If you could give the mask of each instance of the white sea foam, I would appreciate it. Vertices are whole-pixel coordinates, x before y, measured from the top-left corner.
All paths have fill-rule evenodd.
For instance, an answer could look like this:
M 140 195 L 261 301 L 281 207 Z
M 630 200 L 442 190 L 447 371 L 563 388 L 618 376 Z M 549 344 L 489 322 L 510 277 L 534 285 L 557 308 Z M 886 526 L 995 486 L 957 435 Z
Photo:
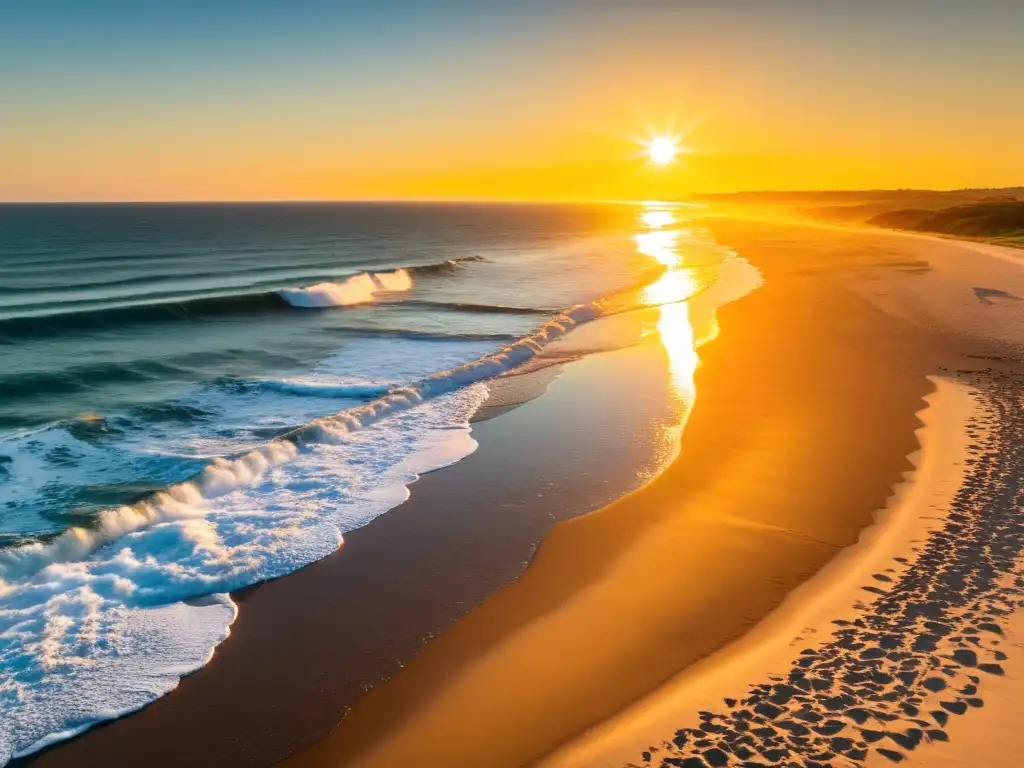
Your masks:
M 156 482 L 172 482 L 191 472 L 179 462 L 169 462 L 156 455 L 148 455 L 104 442 L 92 442 L 75 437 L 67 423 L 56 423 L 31 433 L 6 436 L 0 440 L 0 453 L 8 459 L 0 468 L 5 471 L 0 488 L 0 498 L 4 506 L 0 522 L 0 532 L 10 534 L 22 532 L 48 532 L 55 523 L 45 515 L 49 509 L 74 504 L 74 490 L 92 484 L 109 484 L 131 483 L 142 476 Z
M 303 435 L 313 433 L 317 439 L 331 441 L 339 439 L 393 414 L 407 410 L 426 400 L 502 374 L 530 360 L 552 342 L 562 338 L 566 333 L 579 324 L 596 318 L 601 311 L 593 305 L 580 305 L 547 321 L 534 332 L 505 347 L 500 351 L 422 380 L 411 386 L 393 389 L 386 395 L 362 406 L 345 410 L 336 415 L 316 420 L 301 431 Z
M 367 337 L 346 345 L 320 363 L 305 377 L 279 380 L 282 386 L 259 381 L 223 382 L 194 390 L 175 403 L 181 410 L 206 415 L 193 421 L 155 421 L 143 416 L 109 414 L 110 433 L 106 421 L 89 422 L 99 439 L 90 439 L 79 431 L 82 425 L 62 422 L 0 435 L 0 505 L 0 534 L 47 533 L 60 526 L 52 511 L 86 503 L 80 492 L 95 488 L 114 488 L 140 482 L 157 486 L 173 484 L 198 472 L 203 462 L 217 456 L 244 454 L 265 445 L 268 433 L 280 433 L 338 410 L 332 399 L 366 399 L 386 392 L 397 382 L 416 381 L 436 371 L 454 368 L 501 348 L 496 341 L 462 340 L 441 343 L 401 338 Z M 310 384 L 310 391 L 303 392 L 289 384 Z
M 335 306 L 348 306 L 371 302 L 379 292 L 402 292 L 410 290 L 412 286 L 412 278 L 404 268 L 391 272 L 361 273 L 352 276 L 342 282 L 325 282 L 302 288 L 282 289 L 277 292 L 284 300 L 294 307 L 309 308 L 321 308 Z
M 578 324 L 595 318 L 600 311 L 592 305 L 582 305 L 548 320 L 534 332 L 492 354 L 429 377 L 407 387 L 396 388 L 364 405 L 313 421 L 282 439 L 276 440 L 233 459 L 215 458 L 195 480 L 177 484 L 134 505 L 104 511 L 92 528 L 70 528 L 48 544 L 32 543 L 0 552 L 0 581 L 14 579 L 52 563 L 79 559 L 125 534 L 168 520 L 199 516 L 202 502 L 261 480 L 268 471 L 295 458 L 298 443 L 335 442 L 391 416 L 408 410 L 426 401 L 502 374 L 526 362 Z
M 467 420 L 487 396 L 482 381 L 521 365 L 578 324 L 597 317 L 598 310 L 588 304 L 552 318 L 533 333 L 496 352 L 394 390 L 363 405 L 312 422 L 290 434 L 230 459 L 213 459 L 195 480 L 179 483 L 136 504 L 106 510 L 92 528 L 72 528 L 47 544 L 35 543 L 0 552 L 0 763 L 80 732 L 92 724 L 136 710 L 174 688 L 181 676 L 204 665 L 227 632 L 237 612 L 227 593 L 259 581 L 287 574 L 333 552 L 342 544 L 342 535 L 401 503 L 408 495 L 407 485 L 424 472 L 457 461 L 475 449 Z
M 71 530 L 50 545 L 24 547 L 5 553 L 0 600 L 0 763 L 97 722 L 133 711 L 175 687 L 180 676 L 203 665 L 227 633 L 236 611 L 225 593 L 262 580 L 284 575 L 327 555 L 340 546 L 343 532 L 360 526 L 406 499 L 408 484 L 420 473 L 457 461 L 475 448 L 466 419 L 486 396 L 483 387 L 471 387 L 348 434 L 345 441 L 299 447 L 281 440 L 234 460 L 213 462 L 195 482 L 179 484 L 141 504 L 108 511 L 94 531 Z M 193 598 L 214 597 L 194 604 Z

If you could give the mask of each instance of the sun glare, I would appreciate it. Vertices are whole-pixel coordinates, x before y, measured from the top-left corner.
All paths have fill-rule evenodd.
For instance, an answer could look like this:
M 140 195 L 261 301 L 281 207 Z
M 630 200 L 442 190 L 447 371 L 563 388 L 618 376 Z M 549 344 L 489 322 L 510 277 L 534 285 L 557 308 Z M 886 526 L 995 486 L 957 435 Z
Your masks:
M 653 138 L 647 145 L 647 155 L 652 162 L 659 165 L 664 165 L 673 161 L 679 152 L 679 146 L 677 141 L 671 137 L 663 136 Z

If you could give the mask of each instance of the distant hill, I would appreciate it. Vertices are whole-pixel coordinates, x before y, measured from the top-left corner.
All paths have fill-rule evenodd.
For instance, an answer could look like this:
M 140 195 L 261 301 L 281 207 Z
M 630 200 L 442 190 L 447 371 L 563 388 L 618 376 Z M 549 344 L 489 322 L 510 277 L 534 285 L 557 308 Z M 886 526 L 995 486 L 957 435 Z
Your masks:
M 995 189 L 967 189 L 947 191 L 913 190 L 746 192 L 697 196 L 693 199 L 721 207 L 797 215 L 835 223 L 851 223 L 932 233 L 954 237 L 982 239 L 1002 244 L 1024 247 L 1024 187 Z
M 904 189 L 896 190 L 836 191 L 756 191 L 694 196 L 695 201 L 721 205 L 734 205 L 776 209 L 783 208 L 800 214 L 831 221 L 862 223 L 878 214 L 899 209 L 920 209 L 933 211 L 955 206 L 975 203 L 1024 201 L 1024 187 L 968 189 L 946 191 Z
M 877 226 L 973 236 L 999 235 L 1024 230 L 1024 201 L 1011 202 L 993 202 L 949 207 L 938 211 L 915 209 L 896 210 L 880 214 L 869 219 L 867 223 Z
M 697 195 L 693 199 L 701 202 L 752 205 L 767 205 L 795 207 L 813 206 L 820 210 L 833 209 L 837 211 L 858 207 L 889 206 L 936 208 L 989 200 L 1024 200 L 1024 187 L 984 188 L 943 191 L 911 189 L 850 191 L 846 190 L 798 191 L 758 191 Z
M 1024 201 L 999 201 L 953 206 L 936 211 L 916 208 L 894 210 L 882 213 L 868 219 L 867 224 L 880 227 L 910 230 L 955 236 L 988 239 L 995 241 L 1005 240 L 1018 241 L 1024 246 Z
M 1024 189 L 1020 195 L 1006 194 L 995 194 L 986 189 L 983 193 L 969 194 L 965 192 L 943 193 L 921 193 L 899 197 L 883 198 L 867 201 L 862 200 L 842 205 L 819 206 L 802 208 L 800 212 L 814 218 L 838 222 L 866 222 L 876 215 L 896 210 L 911 209 L 932 212 L 956 206 L 994 202 L 1014 202 L 1024 199 Z

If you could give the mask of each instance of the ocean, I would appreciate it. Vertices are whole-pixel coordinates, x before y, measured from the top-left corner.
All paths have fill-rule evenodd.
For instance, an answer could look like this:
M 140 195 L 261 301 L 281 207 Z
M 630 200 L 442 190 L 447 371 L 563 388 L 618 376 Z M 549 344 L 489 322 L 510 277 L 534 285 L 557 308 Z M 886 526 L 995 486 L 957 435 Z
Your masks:
M 691 209 L 668 205 L 181 204 L 181 205 L 0 205 L 0 764 L 143 706 L 174 688 L 181 677 L 208 662 L 238 613 L 231 591 L 292 572 L 338 549 L 343 535 L 402 503 L 416 477 L 458 461 L 475 449 L 469 420 L 488 396 L 488 382 L 530 363 L 577 326 L 641 306 L 677 302 L 713 284 L 730 254 L 685 224 Z

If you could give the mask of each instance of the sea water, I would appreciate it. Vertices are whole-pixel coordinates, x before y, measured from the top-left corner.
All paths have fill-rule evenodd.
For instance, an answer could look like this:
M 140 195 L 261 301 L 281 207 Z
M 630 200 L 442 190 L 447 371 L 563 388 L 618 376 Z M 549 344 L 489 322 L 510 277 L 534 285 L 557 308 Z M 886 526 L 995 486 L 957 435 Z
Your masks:
M 667 266 L 636 248 L 637 210 L 630 206 L 506 206 L 322 204 L 212 205 L 0 205 L 0 764 L 146 705 L 210 659 L 238 614 L 229 592 L 296 570 L 338 549 L 344 534 L 403 502 L 417 476 L 457 461 L 475 450 L 469 420 L 487 396 L 487 382 L 530 360 L 578 325 L 600 318 L 624 292 L 655 279 Z M 719 264 L 721 251 L 692 237 L 690 247 L 707 251 L 693 263 Z M 713 280 L 713 271 L 688 283 L 696 291 Z

